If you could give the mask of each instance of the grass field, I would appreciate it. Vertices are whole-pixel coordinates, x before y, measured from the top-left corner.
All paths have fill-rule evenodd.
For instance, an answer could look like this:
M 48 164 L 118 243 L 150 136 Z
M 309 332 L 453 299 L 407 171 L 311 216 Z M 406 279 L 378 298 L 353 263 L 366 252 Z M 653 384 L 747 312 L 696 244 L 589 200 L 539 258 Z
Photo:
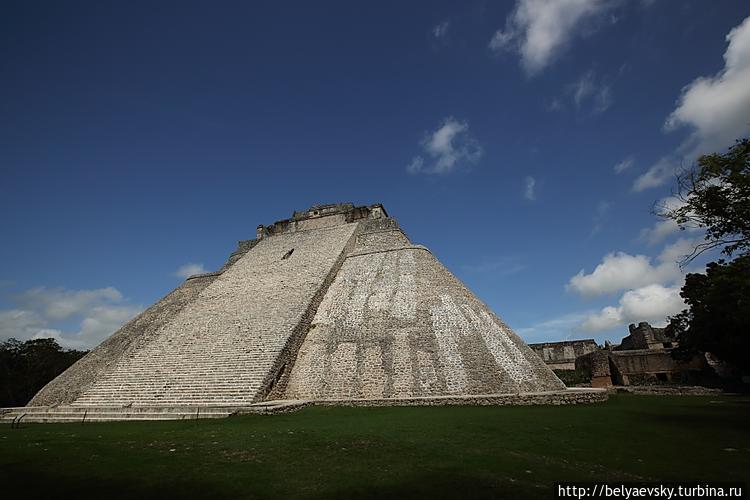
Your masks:
M 68 424 L 27 424 L 20 429 L 0 428 L 0 470 L 3 498 L 16 498 L 5 493 L 22 493 L 21 498 L 186 498 L 455 498 L 552 498 L 554 481 L 749 481 L 750 473 L 750 397 L 616 396 L 604 404 L 558 407 L 438 407 L 347 408 L 315 407 L 284 415 L 235 417 L 221 420 Z

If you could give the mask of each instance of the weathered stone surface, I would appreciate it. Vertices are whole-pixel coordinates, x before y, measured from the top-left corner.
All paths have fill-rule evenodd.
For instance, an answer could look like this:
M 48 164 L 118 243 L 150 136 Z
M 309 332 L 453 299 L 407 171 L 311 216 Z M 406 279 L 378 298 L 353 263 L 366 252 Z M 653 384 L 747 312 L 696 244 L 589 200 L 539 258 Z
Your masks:
M 217 278 L 155 335 L 155 339 L 120 360 L 116 367 L 74 402 L 79 405 L 124 404 L 247 404 L 256 401 L 274 380 L 285 347 L 297 330 L 314 298 L 339 258 L 356 228 L 356 224 L 345 224 L 315 231 L 294 232 L 263 239 L 254 248 Z M 291 249 L 295 250 L 290 258 L 281 259 Z
M 580 340 L 553 342 L 529 344 L 529 347 L 537 353 L 552 370 L 574 370 L 577 358 L 597 350 L 598 346 L 593 339 Z
M 414 246 L 400 230 L 365 227 L 357 237 L 356 246 L 345 262 L 317 312 L 310 331 L 298 353 L 284 397 L 297 399 L 390 398 L 405 398 L 455 394 L 459 395 L 528 392 L 559 390 L 565 387 L 530 348 L 425 249 Z
M 423 247 L 412 243 L 381 205 L 356 208 L 353 204 L 318 205 L 269 226 L 258 226 L 257 239 L 242 241 L 219 272 L 195 276 L 122 329 L 55 380 L 34 399 L 33 404 L 71 403 L 71 407 L 104 408 L 118 407 L 243 407 L 259 402 L 276 407 L 270 400 L 289 399 L 370 404 L 466 404 L 511 404 L 527 404 L 529 394 L 546 394 L 541 400 L 554 404 L 600 397 L 565 393 L 563 384 L 534 352 Z
M 601 402 L 608 400 L 608 391 L 604 389 L 592 388 L 570 388 L 564 390 L 527 393 L 503 394 L 436 396 L 404 398 L 358 399 L 331 399 L 313 400 L 308 403 L 312 405 L 329 406 L 355 406 L 367 407 L 390 406 L 435 406 L 458 405 L 491 406 L 522 405 L 553 405 L 586 404 Z
M 604 350 L 596 350 L 582 355 L 575 360 L 575 369 L 588 371 L 591 375 L 591 387 L 598 388 L 604 388 L 612 386 L 610 363 L 610 351 Z
M 620 351 L 645 349 L 660 350 L 673 347 L 676 343 L 675 339 L 669 335 L 669 329 L 652 327 L 648 322 L 640 322 L 637 327 L 634 323 L 629 325 L 629 335 L 623 338 L 621 344 L 613 349 Z
M 158 302 L 133 319 L 55 379 L 50 382 L 29 402 L 29 406 L 38 406 L 71 403 L 96 382 L 109 374 L 120 360 L 133 351 L 153 340 L 157 331 L 175 317 L 185 306 L 196 298 L 217 276 L 213 275 L 200 278 L 189 279 Z

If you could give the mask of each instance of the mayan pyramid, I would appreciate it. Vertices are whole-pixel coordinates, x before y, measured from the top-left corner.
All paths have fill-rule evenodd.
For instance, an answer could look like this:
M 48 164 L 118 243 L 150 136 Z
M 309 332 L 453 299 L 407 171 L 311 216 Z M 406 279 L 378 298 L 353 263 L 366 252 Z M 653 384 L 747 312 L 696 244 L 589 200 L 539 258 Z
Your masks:
M 243 241 L 218 272 L 194 276 L 128 323 L 40 391 L 29 406 L 69 405 L 82 407 L 180 405 L 237 406 L 277 399 L 328 400 L 421 398 L 431 396 L 533 393 L 564 390 L 564 386 L 541 359 L 423 246 L 413 244 L 382 205 L 360 206 L 350 204 L 318 205 L 269 226 L 258 226 L 256 239 Z

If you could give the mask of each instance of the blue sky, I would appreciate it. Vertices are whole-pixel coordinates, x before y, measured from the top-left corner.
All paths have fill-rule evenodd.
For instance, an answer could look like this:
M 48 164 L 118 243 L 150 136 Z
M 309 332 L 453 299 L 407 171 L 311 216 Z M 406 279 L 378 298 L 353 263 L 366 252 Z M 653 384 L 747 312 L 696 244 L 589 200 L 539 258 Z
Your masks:
M 253 238 L 257 224 L 269 224 L 311 204 L 351 201 L 357 204 L 383 203 L 415 243 L 424 244 L 529 342 L 584 338 L 619 341 L 632 321 L 660 322 L 683 307 L 678 293 L 685 273 L 674 264 L 700 233 L 679 230 L 649 214 L 654 202 L 670 203 L 674 172 L 705 152 L 723 150 L 750 131 L 750 5 L 745 1 L 520 0 L 509 2 L 106 2 L 8 2 L 0 19 L 0 265 L 0 339 L 53 336 L 72 347 L 91 347 L 181 282 L 180 270 L 218 269 L 240 239 Z

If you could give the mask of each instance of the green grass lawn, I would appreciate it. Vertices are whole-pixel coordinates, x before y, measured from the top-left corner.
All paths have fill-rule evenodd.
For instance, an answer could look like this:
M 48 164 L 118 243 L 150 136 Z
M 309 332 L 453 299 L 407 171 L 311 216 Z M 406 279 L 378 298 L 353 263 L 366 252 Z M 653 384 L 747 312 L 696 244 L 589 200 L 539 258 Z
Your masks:
M 27 424 L 20 429 L 0 427 L 0 474 L 3 498 L 16 498 L 4 493 L 23 492 L 22 498 L 155 498 L 362 498 L 424 497 L 453 498 L 552 498 L 554 481 L 749 481 L 750 473 L 750 397 L 708 397 L 616 395 L 604 404 L 557 407 L 426 407 L 355 408 L 311 407 L 292 414 L 194 421 L 63 424 Z

